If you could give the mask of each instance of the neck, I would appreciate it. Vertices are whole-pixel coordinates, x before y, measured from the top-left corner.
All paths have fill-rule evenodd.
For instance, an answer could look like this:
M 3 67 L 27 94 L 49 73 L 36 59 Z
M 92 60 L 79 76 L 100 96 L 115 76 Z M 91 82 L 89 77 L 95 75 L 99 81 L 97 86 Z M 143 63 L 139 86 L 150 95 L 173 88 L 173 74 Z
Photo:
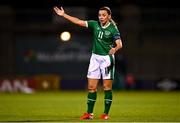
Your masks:
M 101 26 L 106 26 L 111 22 L 107 21 L 106 23 L 101 23 Z

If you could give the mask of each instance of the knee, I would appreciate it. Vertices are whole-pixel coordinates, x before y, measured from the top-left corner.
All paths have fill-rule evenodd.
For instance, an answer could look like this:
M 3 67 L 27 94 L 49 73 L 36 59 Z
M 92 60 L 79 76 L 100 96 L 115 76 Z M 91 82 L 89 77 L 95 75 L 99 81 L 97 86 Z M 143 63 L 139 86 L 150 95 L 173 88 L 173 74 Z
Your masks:
M 97 87 L 93 85 L 89 85 L 88 88 L 89 92 L 96 92 L 97 91 Z
M 110 87 L 105 87 L 104 85 L 104 90 L 112 90 L 112 88 Z
M 103 86 L 104 90 L 112 90 L 112 86 L 108 84 L 104 84 Z

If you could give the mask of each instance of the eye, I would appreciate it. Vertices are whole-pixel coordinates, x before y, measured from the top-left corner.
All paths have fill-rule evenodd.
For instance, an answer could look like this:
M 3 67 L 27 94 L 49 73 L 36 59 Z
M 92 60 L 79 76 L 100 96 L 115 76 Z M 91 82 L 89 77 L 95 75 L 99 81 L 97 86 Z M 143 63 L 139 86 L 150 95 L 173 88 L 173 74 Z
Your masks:
M 104 15 L 100 14 L 97 16 L 101 17 Z

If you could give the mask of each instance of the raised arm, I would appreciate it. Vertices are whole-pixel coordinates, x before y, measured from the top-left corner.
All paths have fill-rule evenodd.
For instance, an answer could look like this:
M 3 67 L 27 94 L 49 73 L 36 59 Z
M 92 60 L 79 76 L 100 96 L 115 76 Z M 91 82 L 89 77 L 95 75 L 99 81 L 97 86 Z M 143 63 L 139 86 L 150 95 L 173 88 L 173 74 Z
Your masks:
M 58 15 L 63 17 L 69 21 L 80 26 L 86 27 L 86 21 L 80 19 L 76 17 L 71 16 L 65 13 L 64 9 L 62 8 L 63 7 L 59 8 L 55 6 L 54 9 L 54 10 L 56 13 Z

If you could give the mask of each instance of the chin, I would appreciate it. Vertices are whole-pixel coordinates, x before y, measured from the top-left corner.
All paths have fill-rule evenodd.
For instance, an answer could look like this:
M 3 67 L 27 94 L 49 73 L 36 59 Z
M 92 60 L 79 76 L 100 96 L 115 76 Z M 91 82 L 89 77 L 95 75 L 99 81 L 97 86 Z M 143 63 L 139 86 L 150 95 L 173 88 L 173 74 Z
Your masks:
M 103 25 L 105 25 L 107 23 L 105 22 L 99 22 Z

